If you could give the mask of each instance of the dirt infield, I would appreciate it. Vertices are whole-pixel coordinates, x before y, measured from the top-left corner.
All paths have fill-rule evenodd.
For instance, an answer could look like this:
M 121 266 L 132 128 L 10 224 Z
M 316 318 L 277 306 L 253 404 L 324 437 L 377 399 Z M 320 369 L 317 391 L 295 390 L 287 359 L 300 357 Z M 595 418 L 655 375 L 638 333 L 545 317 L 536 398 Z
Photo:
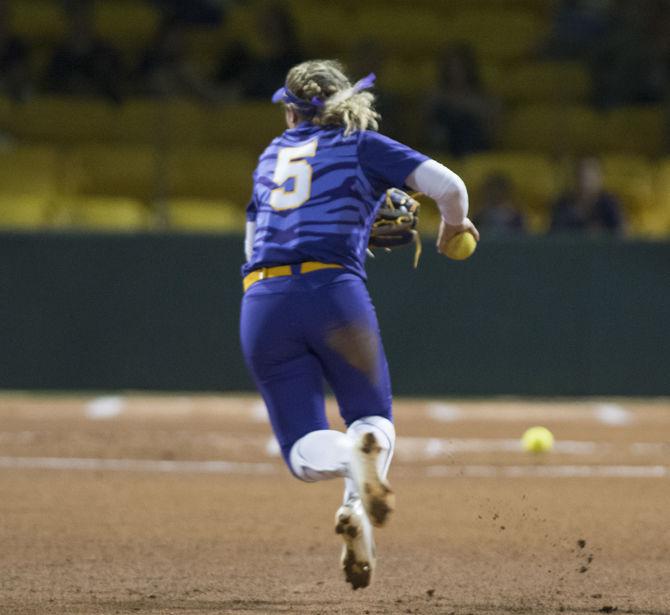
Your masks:
M 320 613 L 397 613 L 474 615 L 614 612 L 657 615 L 670 613 L 670 405 L 667 401 L 551 402 L 478 401 L 397 401 L 396 410 L 399 444 L 391 475 L 399 506 L 388 528 L 378 531 L 379 569 L 371 587 L 354 592 L 343 582 L 338 566 L 340 543 L 331 522 L 342 493 L 338 481 L 308 485 L 291 478 L 283 468 L 257 398 L 192 396 L 56 397 L 5 394 L 0 396 L 0 613 L 23 615 L 57 613 L 89 614 Z M 519 450 L 518 437 L 531 424 L 546 424 L 558 439 L 554 452 L 535 458 Z

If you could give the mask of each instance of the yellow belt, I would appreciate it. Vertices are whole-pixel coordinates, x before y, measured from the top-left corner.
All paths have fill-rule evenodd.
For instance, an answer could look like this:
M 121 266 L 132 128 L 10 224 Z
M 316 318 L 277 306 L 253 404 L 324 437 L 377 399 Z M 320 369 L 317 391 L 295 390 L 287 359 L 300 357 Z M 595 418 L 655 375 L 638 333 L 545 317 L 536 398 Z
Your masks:
M 246 275 L 243 279 L 243 288 L 245 292 L 256 282 L 265 279 L 284 276 L 289 276 L 293 273 L 290 265 L 281 265 L 283 266 L 268 267 L 255 270 Z M 300 262 L 299 274 L 303 274 L 324 269 L 340 269 L 344 266 L 337 264 L 314 262 Z

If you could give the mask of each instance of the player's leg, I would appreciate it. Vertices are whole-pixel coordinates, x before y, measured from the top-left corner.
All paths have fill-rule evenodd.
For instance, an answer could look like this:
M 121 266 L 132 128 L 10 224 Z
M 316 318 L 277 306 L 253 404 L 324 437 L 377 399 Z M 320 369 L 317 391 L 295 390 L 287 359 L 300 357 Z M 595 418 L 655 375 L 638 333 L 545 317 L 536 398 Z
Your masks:
M 390 381 L 387 363 L 381 340 L 375 311 L 364 283 L 354 275 L 343 275 L 337 282 L 320 288 L 319 292 L 327 311 L 324 317 L 326 325 L 322 329 L 311 331 L 310 341 L 321 362 L 325 375 L 337 398 L 343 418 L 348 427 L 347 433 L 354 447 L 349 475 L 345 482 L 345 502 L 360 495 L 374 525 L 383 525 L 393 506 L 393 496 L 386 479 L 395 444 L 395 430 L 392 422 Z
M 323 394 L 323 375 L 320 362 L 306 345 L 301 330 L 303 319 L 292 317 L 300 307 L 300 298 L 290 293 L 270 292 L 263 288 L 252 287 L 243 298 L 240 329 L 243 354 L 267 407 L 271 424 L 286 463 L 296 477 L 306 481 L 313 481 L 346 476 L 352 449 L 350 439 L 341 432 L 328 429 Z M 288 286 L 288 280 L 282 286 Z

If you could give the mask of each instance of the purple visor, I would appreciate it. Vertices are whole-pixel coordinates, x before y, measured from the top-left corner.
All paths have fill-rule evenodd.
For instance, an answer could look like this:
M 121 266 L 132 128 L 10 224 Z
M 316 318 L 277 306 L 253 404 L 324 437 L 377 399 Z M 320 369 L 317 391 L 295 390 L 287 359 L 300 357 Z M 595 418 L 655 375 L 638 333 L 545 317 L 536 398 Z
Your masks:
M 317 97 L 313 97 L 310 102 L 297 96 L 286 86 L 282 86 L 272 95 L 272 102 L 277 103 L 281 102 L 295 105 L 299 110 L 305 114 L 316 114 L 325 104 L 323 100 Z M 370 74 L 356 82 L 354 85 L 347 89 L 332 95 L 332 98 L 336 98 L 344 100 L 363 90 L 371 88 L 374 84 L 376 77 L 374 73 Z

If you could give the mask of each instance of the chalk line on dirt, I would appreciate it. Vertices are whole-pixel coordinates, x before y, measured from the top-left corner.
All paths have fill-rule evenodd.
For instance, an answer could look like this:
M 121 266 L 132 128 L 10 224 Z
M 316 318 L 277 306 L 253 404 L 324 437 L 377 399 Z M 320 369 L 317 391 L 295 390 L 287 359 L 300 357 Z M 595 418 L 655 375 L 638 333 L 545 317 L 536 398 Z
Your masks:
M 279 465 L 267 463 L 234 462 L 221 460 L 199 461 L 74 458 L 40 457 L 0 457 L 0 469 L 26 469 L 112 471 L 158 473 L 224 474 L 251 475 L 272 475 L 281 471 Z M 430 477 L 453 478 L 538 478 L 670 478 L 670 467 L 657 465 L 651 466 L 641 466 L 557 465 L 434 465 L 418 470 L 422 474 Z

